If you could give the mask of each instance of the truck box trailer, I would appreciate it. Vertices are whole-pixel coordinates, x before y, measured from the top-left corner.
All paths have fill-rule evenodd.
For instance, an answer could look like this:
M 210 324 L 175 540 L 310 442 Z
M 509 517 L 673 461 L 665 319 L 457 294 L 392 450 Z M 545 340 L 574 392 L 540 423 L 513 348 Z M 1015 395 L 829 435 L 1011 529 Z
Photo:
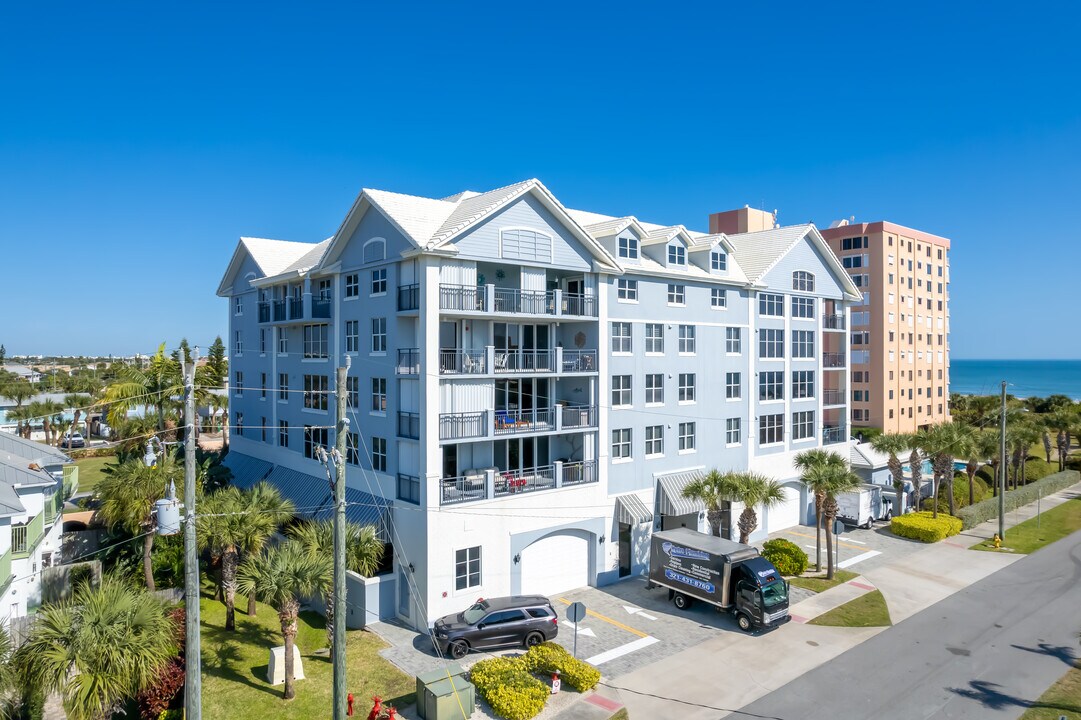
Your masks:
M 773 627 L 789 621 L 788 586 L 774 566 L 753 547 L 685 528 L 653 532 L 650 557 L 649 584 L 668 588 L 671 601 L 680 609 L 688 608 L 696 599 L 735 615 L 740 628 L 746 631 L 756 627 Z
M 875 520 L 889 520 L 892 516 L 892 500 L 884 494 L 885 487 L 875 484 L 863 484 L 858 488 L 848 492 L 842 493 L 837 496 L 838 511 L 838 519 L 848 525 L 852 525 L 864 528 L 870 528 Z

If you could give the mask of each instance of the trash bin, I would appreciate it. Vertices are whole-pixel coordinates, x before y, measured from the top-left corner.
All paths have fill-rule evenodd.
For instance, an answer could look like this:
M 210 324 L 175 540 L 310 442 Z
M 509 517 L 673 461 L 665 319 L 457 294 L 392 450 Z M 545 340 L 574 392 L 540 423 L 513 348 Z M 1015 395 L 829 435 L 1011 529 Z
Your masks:
M 425 684 L 417 697 L 418 715 L 426 720 L 467 720 L 472 716 L 475 706 L 475 687 L 462 675 L 455 675 L 449 678 L 444 674 L 442 679 Z

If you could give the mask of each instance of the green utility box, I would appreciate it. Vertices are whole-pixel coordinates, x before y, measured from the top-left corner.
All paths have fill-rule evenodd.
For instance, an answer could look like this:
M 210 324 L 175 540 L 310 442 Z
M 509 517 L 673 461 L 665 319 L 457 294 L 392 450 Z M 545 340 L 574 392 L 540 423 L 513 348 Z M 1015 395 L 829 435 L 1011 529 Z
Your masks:
M 459 665 L 451 664 L 447 668 L 432 671 L 417 676 L 417 707 L 419 716 L 424 720 L 467 720 L 472 716 L 475 706 L 475 687 L 465 678 L 465 672 Z

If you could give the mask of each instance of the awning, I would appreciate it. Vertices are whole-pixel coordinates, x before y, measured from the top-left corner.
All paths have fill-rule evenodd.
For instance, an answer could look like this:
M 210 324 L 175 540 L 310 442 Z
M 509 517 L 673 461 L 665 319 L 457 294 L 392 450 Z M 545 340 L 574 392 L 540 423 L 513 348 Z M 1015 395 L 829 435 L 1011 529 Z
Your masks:
M 635 494 L 616 496 L 616 506 L 618 522 L 626 524 L 634 525 L 653 521 L 653 515 L 649 510 L 641 499 Z
M 705 511 L 705 504 L 699 500 L 683 497 L 683 488 L 693 480 L 701 476 L 702 471 L 695 470 L 658 476 L 658 510 L 661 515 L 678 516 Z
M 232 450 L 227 454 L 222 462 L 232 473 L 233 477 L 231 484 L 241 489 L 248 489 L 267 477 L 273 468 L 273 464 Z
M 325 475 L 318 477 L 280 466 L 276 466 L 266 479 L 295 504 L 297 515 L 314 520 L 331 519 L 334 510 L 333 495 L 328 479 Z M 370 525 L 375 527 L 379 538 L 384 542 L 391 542 L 390 522 L 391 518 L 390 512 L 391 502 L 381 497 L 347 486 L 345 491 L 346 503 L 346 520 L 363 526 Z

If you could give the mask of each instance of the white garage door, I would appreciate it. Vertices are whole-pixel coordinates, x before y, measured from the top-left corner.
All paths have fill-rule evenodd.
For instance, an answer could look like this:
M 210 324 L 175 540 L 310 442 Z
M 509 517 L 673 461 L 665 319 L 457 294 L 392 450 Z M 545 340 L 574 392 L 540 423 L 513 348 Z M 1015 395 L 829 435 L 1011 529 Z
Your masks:
M 798 525 L 800 521 L 800 491 L 798 487 L 785 486 L 783 489 L 786 496 L 785 502 L 768 510 L 767 532 L 772 533 Z
M 588 585 L 589 579 L 589 544 L 584 537 L 566 534 L 554 534 L 541 539 L 525 548 L 521 554 L 521 594 L 528 595 L 535 594 L 549 596 Z

